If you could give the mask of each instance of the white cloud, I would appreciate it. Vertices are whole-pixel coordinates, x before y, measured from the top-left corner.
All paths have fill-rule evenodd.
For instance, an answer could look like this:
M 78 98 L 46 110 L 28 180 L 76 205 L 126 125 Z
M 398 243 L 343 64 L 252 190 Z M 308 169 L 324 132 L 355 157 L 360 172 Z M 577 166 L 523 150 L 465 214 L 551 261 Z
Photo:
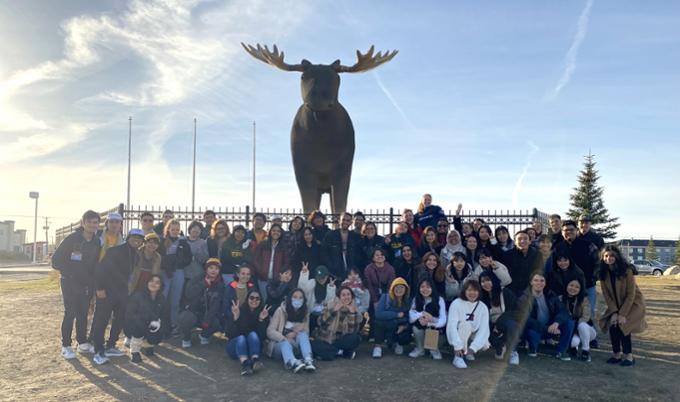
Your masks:
M 516 181 L 512 195 L 512 208 L 514 209 L 519 207 L 519 196 L 522 189 L 523 182 L 531 167 L 533 157 L 540 149 L 532 140 L 527 141 L 527 145 L 531 148 L 527 156 L 527 160 L 522 172 Z
M 587 31 L 593 0 L 587 0 L 577 23 L 577 30 L 571 45 L 565 57 L 565 66 L 561 76 L 557 84 L 546 96 L 544 100 L 553 100 L 558 96 L 560 92 L 569 82 L 576 68 L 576 62 L 580 46 L 585 38 Z

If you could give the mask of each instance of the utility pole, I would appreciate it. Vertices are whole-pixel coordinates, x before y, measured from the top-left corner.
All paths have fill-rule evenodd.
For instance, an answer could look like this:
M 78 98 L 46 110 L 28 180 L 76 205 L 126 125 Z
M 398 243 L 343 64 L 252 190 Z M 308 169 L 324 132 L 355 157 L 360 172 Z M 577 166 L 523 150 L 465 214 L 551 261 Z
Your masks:
M 45 249 L 44 256 L 42 257 L 46 258 L 48 253 L 49 253 L 49 222 L 48 217 L 44 217 L 45 221 L 45 226 L 44 224 L 43 228 L 45 231 Z
M 38 208 L 38 204 L 39 192 L 30 192 L 29 195 L 30 198 L 35 199 L 35 207 L 34 224 L 34 228 L 33 235 L 34 233 L 33 252 L 33 263 L 35 264 L 37 260 L 36 261 L 37 254 L 36 256 L 37 250 L 37 224 Z

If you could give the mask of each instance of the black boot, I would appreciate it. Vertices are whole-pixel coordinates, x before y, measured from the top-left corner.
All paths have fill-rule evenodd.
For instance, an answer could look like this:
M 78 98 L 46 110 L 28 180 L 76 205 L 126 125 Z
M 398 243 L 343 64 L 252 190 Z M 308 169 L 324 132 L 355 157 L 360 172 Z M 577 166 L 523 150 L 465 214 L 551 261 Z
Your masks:
M 142 348 L 141 349 L 141 353 L 149 357 L 154 356 L 154 348 L 152 347 L 144 347 Z
M 134 352 L 132 353 L 131 354 L 131 362 L 136 363 L 140 363 L 143 361 L 139 352 Z

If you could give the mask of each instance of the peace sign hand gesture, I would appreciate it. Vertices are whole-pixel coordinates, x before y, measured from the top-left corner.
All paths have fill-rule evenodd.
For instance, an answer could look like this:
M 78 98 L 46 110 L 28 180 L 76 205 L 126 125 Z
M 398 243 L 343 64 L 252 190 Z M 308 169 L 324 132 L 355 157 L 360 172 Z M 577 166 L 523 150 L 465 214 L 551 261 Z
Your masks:
M 260 321 L 264 321 L 269 315 L 269 310 L 271 307 L 267 305 L 265 305 L 263 309 L 261 311 L 259 315 L 259 319 Z
M 309 262 L 302 262 L 302 266 L 301 271 L 303 273 L 308 273 L 309 271 Z
M 240 315 L 240 310 L 238 300 L 232 300 L 231 312 L 232 312 L 233 319 L 234 321 L 238 320 L 238 319 Z

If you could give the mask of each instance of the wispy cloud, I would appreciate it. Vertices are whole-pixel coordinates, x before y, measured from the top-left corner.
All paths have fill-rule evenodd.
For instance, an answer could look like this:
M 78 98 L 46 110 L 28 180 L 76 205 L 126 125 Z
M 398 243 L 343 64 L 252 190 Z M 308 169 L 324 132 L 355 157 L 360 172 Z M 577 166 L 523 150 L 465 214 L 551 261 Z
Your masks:
M 554 100 L 569 82 L 576 68 L 576 63 L 579 50 L 582 43 L 586 36 L 593 0 L 587 0 L 583 10 L 582 11 L 577 23 L 577 30 L 570 47 L 566 55 L 564 65 L 564 69 L 561 76 L 556 85 L 552 90 L 547 93 L 544 99 L 546 101 Z
M 523 169 L 515 184 L 512 195 L 512 208 L 514 209 L 519 207 L 519 199 L 520 193 L 522 189 L 523 182 L 531 167 L 533 157 L 540 149 L 532 140 L 527 141 L 527 145 L 531 148 L 527 156 L 527 160 Z

